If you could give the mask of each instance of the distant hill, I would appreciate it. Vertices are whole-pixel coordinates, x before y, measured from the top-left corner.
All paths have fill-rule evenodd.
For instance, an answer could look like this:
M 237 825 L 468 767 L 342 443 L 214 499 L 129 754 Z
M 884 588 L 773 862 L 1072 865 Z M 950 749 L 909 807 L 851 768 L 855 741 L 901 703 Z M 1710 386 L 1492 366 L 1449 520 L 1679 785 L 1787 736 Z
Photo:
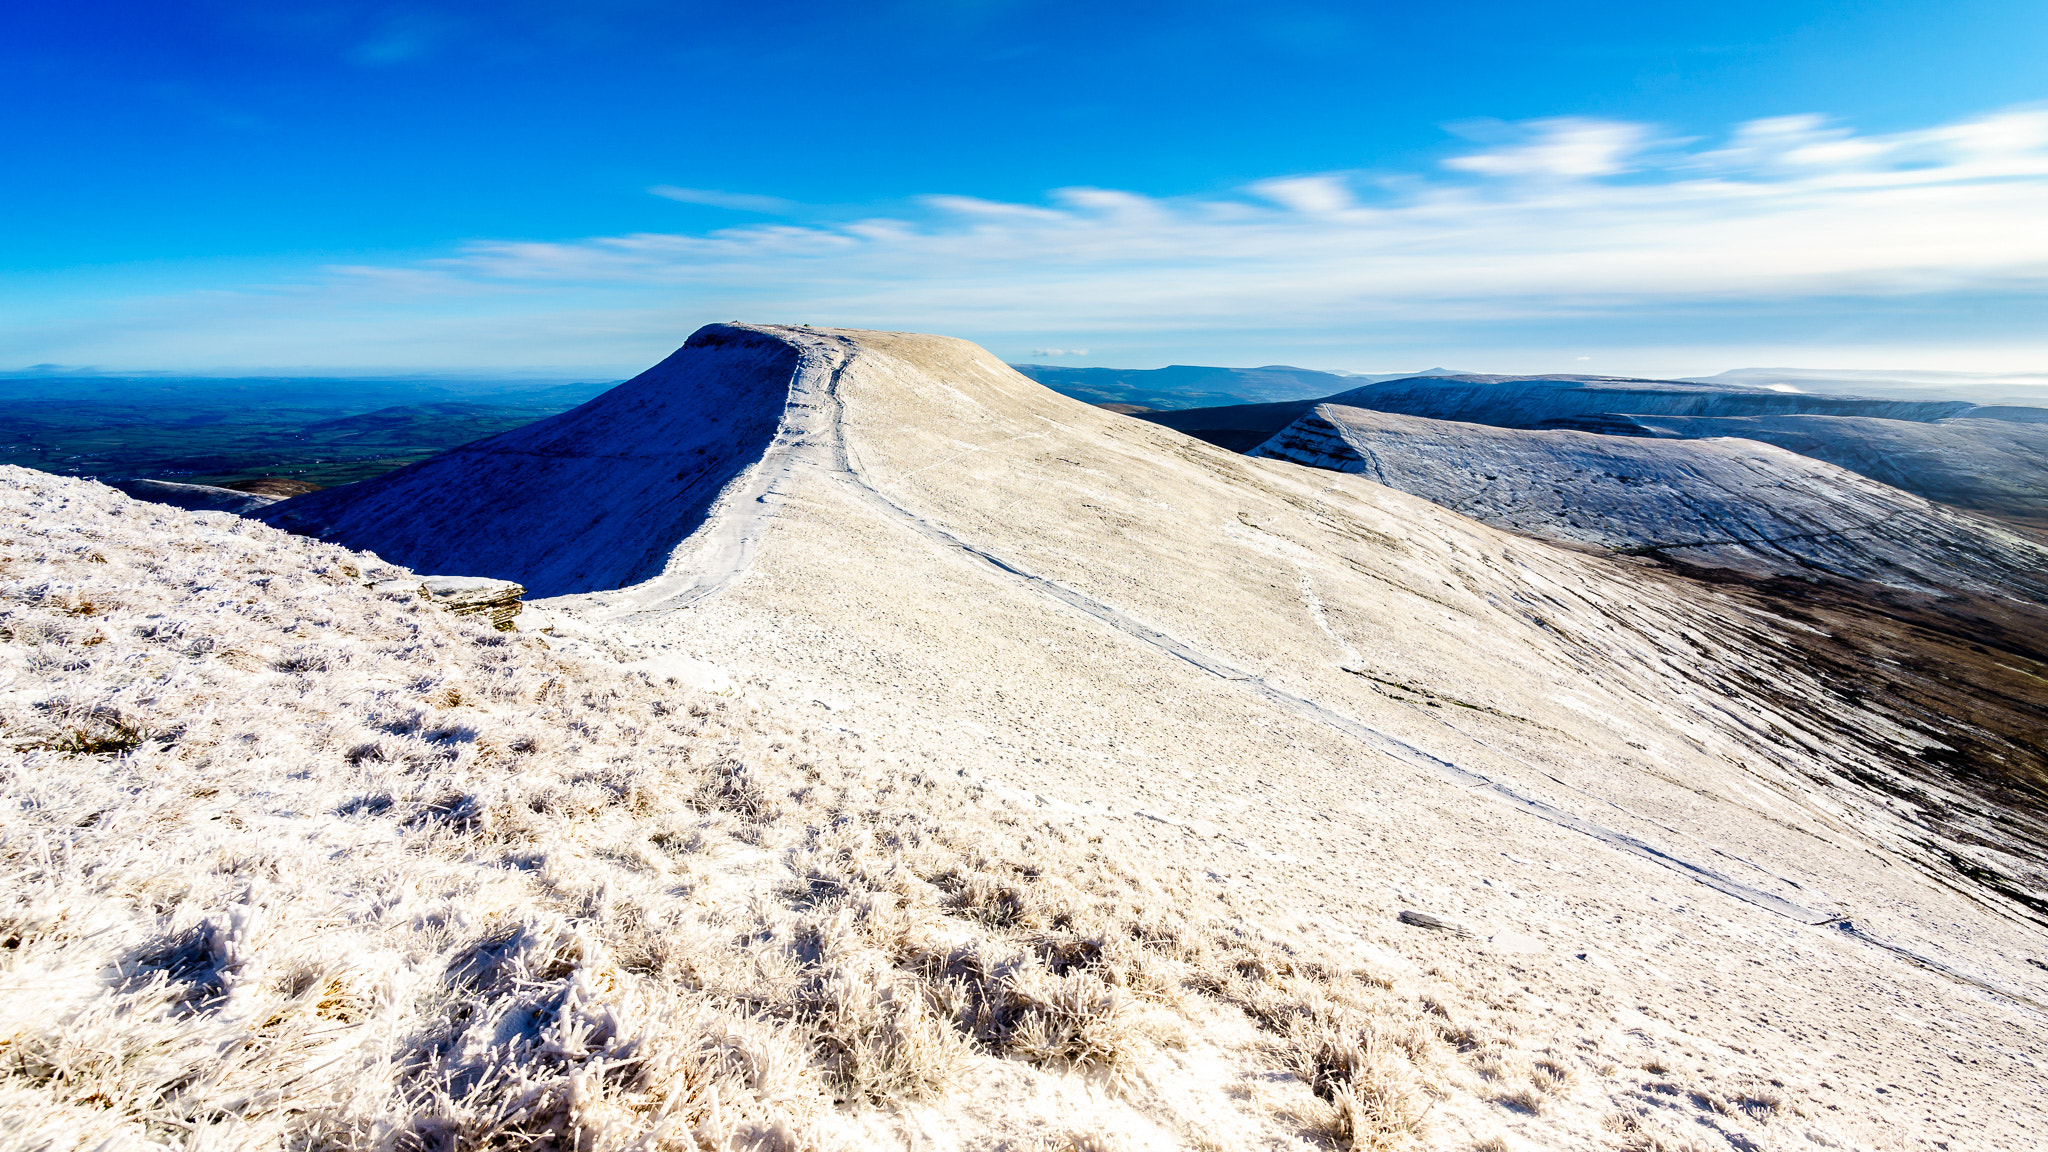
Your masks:
M 1935 401 L 1792 392 L 1734 383 L 1707 384 L 1634 378 L 1562 375 L 1527 376 L 1470 375 L 1438 379 L 1415 379 L 1375 383 L 1331 398 L 1331 402 L 1375 410 L 1517 428 L 1542 427 L 1549 421 L 1586 414 L 1611 413 L 1700 416 L 1763 416 L 1806 414 L 1879 417 L 1898 420 L 1929 421 L 1957 415 L 1975 406 L 1965 401 Z
M 1857 396 L 1794 391 L 1758 384 L 1564 375 L 1516 376 L 1467 374 L 1368 383 L 1322 398 L 1141 413 L 1136 416 L 1234 451 L 1250 452 L 1322 404 L 1510 429 L 1567 429 L 1618 436 L 1690 439 L 1734 436 L 1773 444 L 1932 499 L 2032 522 L 2048 519 L 2048 409 L 1914 398 L 1903 395 Z
M 1588 431 L 1686 439 L 1733 437 L 1775 445 L 1948 504 L 2034 522 L 2048 522 L 2048 425 L 2028 417 L 2042 409 L 1991 407 L 1968 410 L 1963 417 L 1926 422 L 1844 415 L 1797 414 L 1766 416 L 1654 416 L 1605 417 Z
M 1020 373 L 1064 395 L 1096 404 L 1119 403 L 1163 410 L 1312 398 L 1382 380 L 1455 374 L 1446 368 L 1425 369 L 1419 372 L 1374 375 L 1314 370 L 1283 365 L 1246 368 L 1173 365 L 1157 369 L 1128 369 L 1018 364 L 1010 366 Z
M 1769 576 L 1827 575 L 1918 591 L 1962 591 L 2048 603 L 2048 549 L 1979 519 L 1960 514 L 1831 463 L 1746 438 L 1668 439 L 1606 435 L 1567 430 L 1511 429 L 1325 404 L 1314 407 L 1250 454 L 1364 476 L 1491 525 L 1558 542 Z M 1903 429 L 1928 427 L 1895 420 L 1866 420 Z M 1834 422 L 1852 418 L 1815 416 L 1782 418 Z M 2042 440 L 2041 429 L 2008 425 Z M 2036 462 L 2035 481 L 2048 480 Z
M 1814 369 L 1758 367 L 1734 369 L 1709 377 L 1685 378 L 1690 382 L 1759 386 L 1807 392 L 1842 392 L 1924 399 L 1956 399 L 1982 405 L 2011 405 L 2032 406 L 2048 404 L 2048 372 L 1989 373 L 1895 370 Z

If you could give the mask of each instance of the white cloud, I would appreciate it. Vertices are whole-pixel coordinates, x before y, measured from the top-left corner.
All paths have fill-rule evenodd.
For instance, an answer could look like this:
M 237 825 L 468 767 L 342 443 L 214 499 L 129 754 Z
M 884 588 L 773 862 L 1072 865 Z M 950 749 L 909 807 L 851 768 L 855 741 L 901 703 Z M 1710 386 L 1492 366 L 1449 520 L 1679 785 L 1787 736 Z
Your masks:
M 1526 142 L 1450 159 L 1445 166 L 1489 176 L 1512 177 L 1585 178 L 1617 174 L 1628 169 L 1632 158 L 1652 139 L 1646 125 L 1576 118 L 1560 118 L 1532 121 L 1523 126 L 1528 137 Z
M 758 213 L 776 215 L 785 214 L 799 207 L 794 202 L 771 196 L 689 188 L 670 185 L 659 185 L 648 189 L 653 195 L 680 202 Z
M 1242 357 L 1286 358 L 1289 349 L 1383 347 L 1345 334 L 1432 330 L 1442 357 L 1512 339 L 1556 346 L 1559 361 L 1589 350 L 1618 369 L 1615 346 L 1796 348 L 1801 337 L 1784 325 L 1804 309 L 1908 317 L 1917 329 L 1873 321 L 1900 341 L 1954 350 L 1994 345 L 2048 349 L 2031 302 L 2048 292 L 2048 110 L 2019 109 L 1909 132 L 1861 135 L 1811 115 L 1740 124 L 1721 142 L 1680 148 L 1649 125 L 1576 119 L 1533 121 L 1429 174 L 1334 172 L 1255 182 L 1236 193 L 1166 199 L 1104 188 L 1057 189 L 1035 205 L 945 194 L 921 198 L 911 210 L 844 222 L 766 222 L 700 233 L 637 233 L 562 243 L 480 241 L 438 261 L 322 272 L 281 291 L 243 292 L 239 309 L 216 293 L 178 313 L 176 302 L 152 301 L 148 328 L 181 347 L 352 326 L 406 346 L 492 347 L 552 363 L 621 363 L 673 344 L 697 320 L 742 317 L 944 331 L 980 339 L 1021 357 L 1043 331 L 1093 334 L 1093 348 L 1245 348 Z M 0 362 L 106 362 L 120 342 L 85 317 L 1 335 Z M 787 206 L 771 199 L 669 188 L 681 200 Z M 1917 303 L 1965 298 L 2005 302 L 1974 317 L 1958 306 Z
M 1284 208 L 1307 214 L 1331 214 L 1355 207 L 1357 202 L 1352 191 L 1341 178 L 1333 176 L 1314 176 L 1261 181 L 1250 186 L 1252 192 Z

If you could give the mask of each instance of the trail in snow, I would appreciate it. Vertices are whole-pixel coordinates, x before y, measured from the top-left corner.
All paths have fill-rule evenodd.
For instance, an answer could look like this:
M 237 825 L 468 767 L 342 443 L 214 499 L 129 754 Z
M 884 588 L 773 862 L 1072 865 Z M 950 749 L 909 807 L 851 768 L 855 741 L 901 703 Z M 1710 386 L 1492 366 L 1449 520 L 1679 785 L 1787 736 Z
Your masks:
M 694 572 L 670 574 L 617 593 L 586 597 L 601 608 L 592 617 L 603 619 L 690 607 L 716 593 L 745 573 L 799 466 L 823 467 L 875 511 L 936 543 L 1206 673 L 1237 684 L 1280 709 L 1328 727 L 1398 761 L 1476 793 L 1484 793 L 1518 811 L 1674 871 L 1734 899 L 1809 926 L 1830 926 L 1848 937 L 1955 980 L 2033 1008 L 2048 1011 L 2048 1005 L 1894 943 L 1864 933 L 1843 915 L 1816 910 L 1742 883 L 1639 838 L 1517 792 L 1509 786 L 1437 756 L 1202 651 L 1103 602 L 1015 564 L 900 505 L 868 482 L 844 434 L 838 382 L 859 351 L 851 339 L 809 332 L 787 336 L 802 354 L 790 383 L 789 411 L 773 445 L 706 527 L 706 547 L 695 554 L 704 558 Z
M 800 353 L 799 368 L 792 374 L 784 417 L 769 448 L 710 512 L 692 551 L 678 550 L 685 568 L 674 563 L 659 577 L 616 591 L 578 596 L 593 620 L 606 620 L 645 612 L 689 607 L 721 590 L 749 570 L 760 541 L 783 502 L 799 466 L 815 466 L 842 473 L 847 471 L 836 386 L 839 373 L 852 356 L 852 342 L 833 339 L 845 347 L 818 347 L 790 339 Z

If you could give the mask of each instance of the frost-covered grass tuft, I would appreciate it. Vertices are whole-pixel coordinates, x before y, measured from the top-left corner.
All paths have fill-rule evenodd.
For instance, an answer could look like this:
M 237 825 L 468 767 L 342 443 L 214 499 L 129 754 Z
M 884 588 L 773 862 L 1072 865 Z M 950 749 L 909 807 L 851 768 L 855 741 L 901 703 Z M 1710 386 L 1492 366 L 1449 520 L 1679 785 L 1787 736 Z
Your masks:
M 1241 1010 L 1272 1039 L 1250 1054 L 1311 1084 L 1327 1131 L 1357 1147 L 1384 1147 L 1419 1130 L 1416 1086 L 1448 1049 L 1382 982 L 1309 964 L 1257 939 L 1184 879 L 962 783 L 891 766 L 885 752 L 759 698 L 707 696 L 367 587 L 399 573 L 376 559 L 234 518 L 135 502 L 92 483 L 4 468 L 0 484 L 0 1128 L 3 1146 L 65 1148 L 285 1146 L 334 1149 L 815 1147 L 862 1110 L 945 1101 L 977 1063 L 1002 1058 L 1121 1090 L 1201 1013 Z

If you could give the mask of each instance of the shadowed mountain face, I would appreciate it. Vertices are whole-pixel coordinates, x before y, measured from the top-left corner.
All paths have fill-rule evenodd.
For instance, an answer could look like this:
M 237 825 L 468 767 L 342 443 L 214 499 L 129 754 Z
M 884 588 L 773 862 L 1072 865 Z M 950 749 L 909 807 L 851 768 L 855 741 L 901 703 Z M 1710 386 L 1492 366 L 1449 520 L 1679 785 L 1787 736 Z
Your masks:
M 796 357 L 788 345 L 737 330 L 707 327 L 663 363 L 569 412 L 463 446 L 377 479 L 299 496 L 259 512 L 257 518 L 292 531 L 365 549 L 420 571 L 450 572 L 516 581 L 538 596 L 616 588 L 658 574 L 677 544 L 701 525 L 713 500 L 735 475 L 762 457 L 780 424 Z M 354 418 L 376 424 L 384 414 Z
M 1308 399 L 1262 404 L 1236 405 L 1134 414 L 1139 418 L 1186 434 L 1232 452 L 1249 452 L 1320 404 L 1333 401 Z

